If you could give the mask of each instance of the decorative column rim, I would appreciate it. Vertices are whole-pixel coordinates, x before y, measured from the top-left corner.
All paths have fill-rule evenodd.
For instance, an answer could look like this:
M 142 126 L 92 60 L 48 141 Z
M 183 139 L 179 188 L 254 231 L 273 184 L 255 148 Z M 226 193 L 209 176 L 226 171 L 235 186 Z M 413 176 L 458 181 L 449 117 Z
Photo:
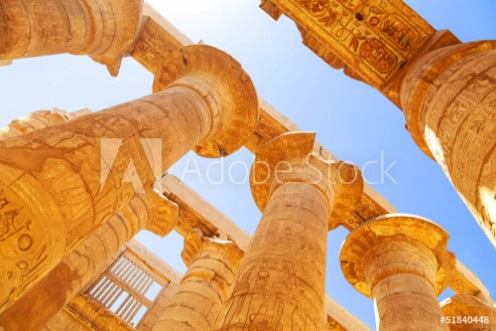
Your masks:
M 334 160 L 325 160 L 314 151 L 316 133 L 297 131 L 283 134 L 270 141 L 258 150 L 250 174 L 250 186 L 253 198 L 259 209 L 264 212 L 272 194 L 278 187 L 286 183 L 305 183 L 319 189 L 326 198 L 330 208 L 329 221 L 329 231 L 343 224 L 352 216 L 363 193 L 363 181 L 360 171 L 353 165 Z M 285 175 L 282 182 L 276 175 L 280 165 L 289 166 L 291 171 L 281 170 Z M 303 168 L 312 170 L 313 174 L 308 170 L 305 174 L 301 173 Z
M 243 69 L 240 63 L 223 51 L 208 45 L 189 45 L 170 53 L 163 63 L 161 68 L 155 75 L 153 90 L 157 92 L 172 86 L 184 86 L 191 88 L 204 97 L 212 111 L 213 125 L 209 136 L 194 149 L 197 154 L 204 157 L 213 158 L 225 156 L 231 154 L 244 146 L 255 131 L 259 117 L 259 104 L 257 92 L 250 77 Z M 213 95 L 210 86 L 219 91 L 221 95 Z M 187 82 L 195 81 L 200 83 L 193 86 Z
M 239 248 L 237 244 L 230 240 L 224 240 L 214 237 L 206 237 L 199 228 L 196 228 L 185 237 L 184 242 L 184 247 L 181 256 L 185 265 L 189 267 L 192 263 L 200 254 L 202 250 L 206 248 L 207 245 L 219 245 L 219 250 L 223 249 L 232 251 L 232 256 L 236 259 L 239 264 L 244 255 L 244 251 Z
M 460 60 L 462 56 L 466 57 L 482 51 L 496 49 L 496 41 L 477 41 L 464 44 L 459 44 L 437 49 L 427 53 L 412 62 L 408 71 L 403 79 L 400 90 L 401 105 L 405 114 L 408 130 L 418 147 L 430 158 L 435 159 L 425 139 L 424 133 L 425 129 L 421 124 L 424 116 L 425 98 L 429 91 L 433 86 L 438 87 L 436 80 L 440 78 L 451 66 Z
M 255 153 L 255 159 L 250 172 L 250 189 L 255 202 L 260 211 L 264 212 L 270 199 L 271 194 L 274 189 L 272 186 L 275 179 L 274 171 L 281 162 L 292 159 L 301 159 L 305 160 L 312 151 L 314 146 L 316 133 L 312 132 L 289 132 L 281 135 L 270 141 Z
M 156 189 L 149 189 L 141 198 L 147 201 L 149 206 L 148 213 L 150 214 L 148 223 L 146 224 L 145 228 L 153 233 L 158 235 L 163 238 L 164 237 L 174 230 L 179 220 L 179 206 Z
M 453 253 L 449 252 L 447 246 L 449 235 L 445 230 L 434 222 L 425 218 L 409 214 L 390 214 L 372 219 L 364 223 L 351 232 L 342 245 L 340 252 L 340 262 L 343 273 L 348 282 L 359 292 L 372 299 L 371 289 L 367 281 L 365 274 L 364 266 L 368 253 L 382 241 L 392 238 L 419 243 L 431 250 L 435 256 L 438 264 L 436 279 L 436 291 L 438 296 L 445 290 L 449 283 L 449 277 L 455 266 L 456 259 Z

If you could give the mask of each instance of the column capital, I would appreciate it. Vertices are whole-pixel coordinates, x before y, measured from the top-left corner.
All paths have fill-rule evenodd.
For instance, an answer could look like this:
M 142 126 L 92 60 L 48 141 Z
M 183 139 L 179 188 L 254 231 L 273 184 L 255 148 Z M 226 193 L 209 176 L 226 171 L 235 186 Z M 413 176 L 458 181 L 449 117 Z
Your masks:
M 0 129 L 0 141 L 11 137 L 17 136 L 50 126 L 62 123 L 74 118 L 74 115 L 65 111 L 56 108 L 52 110 L 38 110 L 16 119 L 12 121 L 5 127 Z
M 114 17 L 122 17 L 122 19 L 115 19 L 114 23 L 116 34 L 112 36 L 110 43 L 109 37 L 103 37 L 103 41 L 109 42 L 109 44 L 98 45 L 98 48 L 91 44 L 91 51 L 90 56 L 93 60 L 106 66 L 112 76 L 117 76 L 123 58 L 126 54 L 134 45 L 135 41 L 139 34 L 143 17 L 143 8 L 144 0 L 113 0 L 108 2 L 107 6 L 111 8 L 112 13 Z M 103 6 L 91 14 L 91 18 L 100 14 L 104 17 L 102 14 L 105 10 Z
M 496 180 L 494 173 L 494 165 L 496 161 L 496 78 L 496 41 L 479 41 L 437 49 L 424 55 L 411 65 L 403 80 L 401 90 L 401 101 L 405 114 L 408 128 L 415 142 L 421 150 L 439 164 L 485 233 L 492 244 L 496 247 L 496 207 L 494 203 Z
M 226 263 L 232 263 L 236 265 L 239 265 L 245 253 L 233 242 L 228 240 L 223 240 L 216 238 L 205 237 L 199 229 L 195 229 L 185 237 L 184 246 L 181 256 L 185 264 L 189 267 L 203 252 L 216 253 L 224 258 Z
M 146 212 L 149 213 L 148 221 L 144 228 L 162 237 L 164 237 L 174 229 L 179 219 L 179 208 L 177 204 L 171 201 L 161 193 L 155 190 L 151 189 L 145 193 L 143 197 L 146 207 Z
M 425 154 L 434 159 L 436 152 L 430 149 L 427 135 L 432 135 L 432 133 L 426 132 L 426 128 L 430 127 L 426 113 L 428 109 L 446 109 L 431 102 L 433 99 L 437 102 L 452 102 L 452 98 L 440 97 L 436 93 L 443 93 L 441 86 L 455 79 L 454 75 L 459 75 L 458 71 L 461 65 L 472 61 L 482 52 L 490 50 L 496 50 L 496 41 L 478 41 L 469 43 L 454 45 L 437 49 L 427 53 L 414 61 L 403 79 L 400 92 L 402 108 L 405 114 L 409 132 L 417 145 Z M 453 116 L 462 117 L 461 113 L 457 115 L 456 113 L 464 110 L 463 105 L 458 105 L 457 109 L 451 110 Z M 466 71 L 470 71 L 475 70 L 474 66 L 466 66 Z M 450 137 L 438 137 L 442 140 Z M 462 85 L 457 88 L 464 88 L 466 85 Z M 435 128 L 430 128 L 430 130 L 435 130 Z M 456 92 L 455 88 L 452 92 Z
M 143 0 L 76 0 L 68 2 L 61 0 L 31 0 L 28 7 L 21 2 L 14 0 L 4 0 L 0 9 L 0 16 L 5 17 L 0 24 L 0 33 L 2 40 L 0 51 L 0 62 L 8 62 L 19 58 L 66 53 L 81 55 L 88 55 L 94 60 L 105 65 L 113 76 L 117 75 L 123 58 L 132 46 L 139 32 L 142 20 L 142 14 Z
M 441 304 L 444 316 L 449 317 L 451 319 L 459 317 L 462 319 L 463 323 L 450 324 L 452 330 L 493 330 L 496 326 L 496 305 L 492 306 L 473 296 L 465 294 L 458 294 L 443 301 Z
M 181 255 L 188 268 L 181 281 L 178 291 L 162 314 L 153 329 L 154 331 L 185 330 L 211 330 L 223 303 L 233 283 L 244 253 L 234 242 L 205 237 L 199 229 L 195 229 L 185 237 L 184 249 Z
M 370 220 L 351 232 L 341 248 L 340 261 L 344 276 L 355 289 L 371 299 L 373 286 L 386 277 L 394 274 L 405 273 L 416 274 L 428 280 L 439 296 L 447 286 L 450 272 L 454 267 L 456 261 L 454 255 L 447 250 L 448 233 L 434 222 L 416 216 L 403 214 L 392 214 Z M 374 263 L 382 267 L 373 271 L 369 270 Z M 413 259 L 416 263 L 410 263 Z M 379 258 L 378 253 L 382 254 Z
M 258 121 L 259 114 L 257 93 L 251 79 L 238 62 L 229 55 L 213 47 L 205 45 L 190 45 L 173 52 L 165 59 L 162 67 L 155 75 L 154 92 L 158 92 L 165 88 L 175 86 L 186 87 L 197 91 L 208 105 L 212 113 L 213 122 L 209 135 L 198 145 L 194 149 L 197 154 L 204 157 L 219 157 L 231 154 L 244 146 L 256 128 Z
M 256 154 L 255 161 L 251 169 L 250 182 L 252 194 L 257 205 L 262 212 L 266 209 L 271 195 L 278 187 L 286 183 L 295 182 L 306 183 L 319 189 L 327 199 L 330 208 L 329 223 L 329 229 L 331 230 L 347 221 L 354 211 L 363 191 L 363 181 L 360 171 L 353 165 L 339 161 L 323 159 L 315 150 L 315 133 L 307 132 L 290 132 L 279 136 L 264 145 Z

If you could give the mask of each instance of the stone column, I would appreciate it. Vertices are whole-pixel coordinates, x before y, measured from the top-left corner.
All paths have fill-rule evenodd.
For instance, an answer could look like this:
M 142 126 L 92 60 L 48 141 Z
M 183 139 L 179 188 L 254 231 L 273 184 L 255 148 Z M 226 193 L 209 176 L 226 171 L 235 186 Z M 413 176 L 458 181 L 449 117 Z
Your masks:
M 374 299 L 377 329 L 390 331 L 427 330 L 448 330 L 441 322 L 442 312 L 437 297 L 447 286 L 447 276 L 454 269 L 455 258 L 447 249 L 448 234 L 441 228 L 430 221 L 409 215 L 389 215 L 369 221 L 352 231 L 342 246 L 340 260 L 344 275 L 357 291 Z
M 438 162 L 492 243 L 496 247 L 496 106 L 496 41 L 485 41 L 446 47 L 429 53 L 417 60 L 408 72 L 402 83 L 401 98 L 407 121 L 408 129 L 420 149 Z
M 59 109 L 52 110 L 41 110 L 33 112 L 27 115 L 12 121 L 5 127 L 0 129 L 0 140 L 5 140 L 5 139 L 17 136 L 50 126 L 66 122 L 76 117 L 77 116 Z
M 130 240 L 142 229 L 153 229 L 157 234 L 164 236 L 173 230 L 177 222 L 178 216 L 177 206 L 163 196 L 151 190 L 147 195 L 140 195 L 133 199 L 131 203 L 109 221 L 101 226 L 91 236 L 68 255 L 42 280 L 0 315 L 0 325 L 10 331 L 37 330 L 44 326 L 52 317 L 80 292 L 83 286 L 87 284 L 98 270 L 110 259 L 114 257 L 123 244 Z
M 252 194 L 263 216 L 247 250 L 237 275 L 235 284 L 217 319 L 214 330 L 290 330 L 321 331 L 323 327 L 325 288 L 325 271 L 328 228 L 333 228 L 347 221 L 361 196 L 363 185 L 360 174 L 355 167 L 341 163 L 326 162 L 314 153 L 315 134 L 311 133 L 295 132 L 282 135 L 271 141 L 256 153 L 256 159 L 252 168 L 251 185 Z
M 492 302 L 492 306 L 473 296 L 462 294 L 459 294 L 447 299 L 441 303 L 442 309 L 445 317 L 444 322 L 448 325 L 450 330 L 455 331 L 487 331 L 496 330 L 496 306 Z
M 65 331 L 69 330 L 74 331 L 94 331 L 95 329 L 91 323 L 86 319 L 84 318 L 71 308 L 66 306 L 49 322 L 50 323 L 39 331 Z M 109 323 L 110 326 L 113 323 Z
M 176 295 L 179 288 L 179 284 L 171 281 L 163 291 L 159 295 L 150 309 L 146 314 L 144 318 L 140 323 L 137 329 L 139 331 L 151 331 L 156 324 L 165 309 L 170 303 L 173 297 Z
M 122 331 L 135 331 L 136 329 L 127 323 L 121 318 L 86 295 L 82 294 L 78 294 L 63 310 L 69 310 L 71 313 L 76 315 L 83 325 L 88 325 L 88 330 Z M 66 331 L 67 327 L 65 323 L 62 325 L 58 324 L 56 320 L 51 320 L 48 326 L 41 330 L 46 331 Z M 59 318 L 57 313 L 57 319 Z
M 185 247 L 182 254 L 183 260 L 189 268 L 181 281 L 178 291 L 169 304 L 152 331 L 181 331 L 185 330 L 206 331 L 212 330 L 213 324 L 233 282 L 244 252 L 233 242 L 204 237 L 199 230 L 195 230 L 185 238 Z
M 0 42 L 0 61 L 9 61 L 21 58 L 66 53 L 90 55 L 95 61 L 105 64 L 112 75 L 117 75 L 122 58 L 132 45 L 140 29 L 143 0 L 3 0 L 0 4 L 0 34 L 2 38 Z
M 236 61 L 226 54 L 209 46 L 199 45 L 186 47 L 172 54 L 155 80 L 155 94 L 99 112 L 84 116 L 62 124 L 4 140 L 0 144 L 0 254 L 4 256 L 0 281 L 0 307 L 6 306 L 35 284 L 60 262 L 64 255 L 73 249 L 99 226 L 103 224 L 131 201 L 135 194 L 153 187 L 155 181 L 192 147 L 201 156 L 216 157 L 230 154 L 242 147 L 254 130 L 258 119 L 258 99 L 251 80 Z

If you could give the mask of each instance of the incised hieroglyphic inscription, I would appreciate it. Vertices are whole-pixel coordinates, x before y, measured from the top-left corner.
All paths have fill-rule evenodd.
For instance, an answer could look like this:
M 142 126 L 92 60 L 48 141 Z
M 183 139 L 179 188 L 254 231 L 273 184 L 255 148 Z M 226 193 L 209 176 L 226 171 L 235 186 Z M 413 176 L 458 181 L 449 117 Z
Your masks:
M 304 42 L 318 54 L 333 53 L 342 63 L 341 67 L 345 67 L 355 76 L 376 87 L 382 86 L 387 81 L 416 53 L 433 34 L 435 30 L 415 12 L 400 0 L 389 1 L 385 0 L 271 0 L 274 4 L 278 6 L 281 11 L 294 20 L 302 31 Z M 313 39 L 310 43 L 304 39 Z M 336 67 L 336 59 L 332 63 Z

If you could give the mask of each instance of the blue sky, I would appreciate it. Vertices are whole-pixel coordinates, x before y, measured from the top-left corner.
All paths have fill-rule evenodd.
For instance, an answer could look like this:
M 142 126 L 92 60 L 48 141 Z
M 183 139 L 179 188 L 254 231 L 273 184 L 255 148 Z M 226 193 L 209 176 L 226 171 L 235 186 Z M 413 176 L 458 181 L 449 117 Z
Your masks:
M 301 38 L 293 22 L 284 17 L 277 23 L 258 8 L 259 0 L 152 0 L 151 4 L 194 41 L 203 41 L 226 51 L 235 57 L 252 77 L 260 96 L 305 130 L 317 132 L 317 140 L 339 158 L 353 162 L 359 166 L 371 161 L 383 162 L 386 168 L 393 163 L 390 173 L 397 183 L 386 177 L 382 184 L 380 167 L 369 166 L 366 174 L 369 181 L 378 181 L 374 188 L 382 194 L 402 213 L 413 213 L 433 220 L 445 228 L 451 235 L 449 246 L 459 259 L 481 278 L 491 292 L 496 293 L 496 253 L 438 166 L 418 149 L 404 127 L 405 121 L 402 112 L 375 90 L 329 67 L 301 43 Z M 10 120 L 35 110 L 58 108 L 73 111 L 88 107 L 94 111 L 150 94 L 153 77 L 131 59 L 125 59 L 118 78 L 111 78 L 104 67 L 83 56 L 62 55 L 15 61 L 12 66 L 0 67 L 0 125 L 6 125 Z M 255 231 L 261 215 L 253 202 L 247 181 L 242 183 L 245 172 L 239 161 L 250 167 L 253 157 L 248 151 L 242 150 L 225 159 L 224 170 L 220 171 L 220 165 L 212 166 L 207 174 L 207 168 L 214 160 L 202 159 L 191 154 L 176 165 L 171 171 L 251 234 Z M 464 41 L 496 39 L 496 2 L 489 0 L 475 0 L 470 2 L 458 0 L 441 1 L 406 1 L 437 29 L 449 29 Z M 329 234 L 327 273 L 327 293 L 373 329 L 375 324 L 372 301 L 359 294 L 343 279 L 338 258 L 339 249 L 347 234 L 346 230 L 339 229 Z M 185 267 L 180 258 L 182 240 L 175 232 L 164 239 L 143 232 L 139 237 L 151 249 L 179 271 L 184 273 Z M 216 180 L 223 174 L 225 179 L 229 179 L 229 167 L 236 162 L 231 171 L 233 181 L 226 180 L 221 184 L 208 183 L 207 175 Z M 200 176 L 191 172 L 197 165 L 200 170 Z

